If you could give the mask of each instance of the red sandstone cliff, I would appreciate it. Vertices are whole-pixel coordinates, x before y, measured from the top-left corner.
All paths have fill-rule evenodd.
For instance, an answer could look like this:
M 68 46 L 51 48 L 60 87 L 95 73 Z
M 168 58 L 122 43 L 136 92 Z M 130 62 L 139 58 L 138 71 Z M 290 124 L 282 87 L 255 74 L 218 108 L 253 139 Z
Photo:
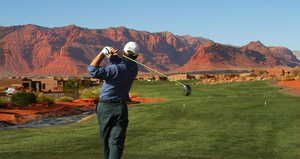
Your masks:
M 32 25 L 23 25 L 25 26 L 5 27 L 0 27 L 0 72 L 8 71 L 13 72 L 36 74 L 78 74 L 86 72 L 86 66 L 97 53 L 106 45 L 122 48 L 127 41 L 138 41 L 141 46 L 142 53 L 138 60 L 148 65 L 163 71 L 168 71 L 178 67 L 186 63 L 193 54 L 196 48 L 208 40 L 201 38 L 195 38 L 188 36 L 176 36 L 169 32 L 151 33 L 144 31 L 139 31 L 128 29 L 124 27 L 101 29 L 88 29 L 82 28 L 72 25 L 64 27 L 54 28 L 49 28 Z
M 242 47 L 238 47 L 220 44 L 212 42 L 205 43 L 198 48 L 195 53 L 191 58 L 184 66 L 174 70 L 179 72 L 184 71 L 212 70 L 213 69 L 223 70 L 228 69 L 239 69 L 260 68 L 264 68 L 278 66 L 288 66 L 290 67 L 299 66 L 300 62 L 296 58 L 294 54 L 288 49 L 283 47 L 268 47 L 264 46 L 261 42 L 255 41 L 248 44 Z
M 167 72 L 178 71 L 189 71 L 215 69 L 229 69 L 258 67 L 275 66 L 296 66 L 300 63 L 295 57 L 290 50 L 282 47 L 267 47 L 259 42 L 254 42 L 242 47 L 236 47 L 219 44 L 203 38 L 197 38 L 189 36 L 176 36 L 169 32 L 149 33 L 151 32 L 133 30 L 122 27 L 102 29 L 88 29 L 79 27 L 72 25 L 64 27 L 50 28 L 33 25 L 22 25 L 24 26 L 0 27 L 0 74 L 16 73 L 23 74 L 35 74 L 78 75 L 86 72 L 86 67 L 104 46 L 113 46 L 121 49 L 127 41 L 137 41 L 141 46 L 141 54 L 137 60 L 151 67 Z

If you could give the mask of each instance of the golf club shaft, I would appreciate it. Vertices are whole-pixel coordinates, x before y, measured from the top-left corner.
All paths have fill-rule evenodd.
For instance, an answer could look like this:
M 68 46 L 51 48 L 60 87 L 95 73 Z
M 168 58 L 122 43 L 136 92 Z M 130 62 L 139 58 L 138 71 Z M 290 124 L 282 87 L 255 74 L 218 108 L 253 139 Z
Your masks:
M 168 76 L 158 71 L 151 68 L 150 67 L 143 64 L 139 62 L 128 57 L 123 55 L 123 57 L 136 63 L 146 68 L 146 69 L 159 75 L 167 78 L 168 80 Z M 185 84 L 182 83 L 176 80 L 173 81 L 180 85 L 184 87 L 185 87 Z

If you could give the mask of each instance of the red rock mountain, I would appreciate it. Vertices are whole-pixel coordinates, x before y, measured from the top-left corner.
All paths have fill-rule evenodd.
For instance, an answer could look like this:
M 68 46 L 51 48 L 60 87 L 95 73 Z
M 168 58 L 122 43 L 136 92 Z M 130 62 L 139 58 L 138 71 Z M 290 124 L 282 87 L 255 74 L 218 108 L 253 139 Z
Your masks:
M 141 46 L 142 53 L 138 60 L 148 65 L 163 71 L 167 71 L 179 67 L 187 62 L 194 52 L 197 47 L 210 40 L 202 38 L 196 38 L 189 36 L 176 36 L 169 32 L 150 33 L 145 31 L 137 31 L 123 27 L 103 29 L 86 29 L 72 25 L 64 27 L 54 28 L 49 28 L 33 25 L 23 25 L 25 26 L 4 27 L 0 27 L 0 72 L 12 72 L 36 74 L 78 74 L 86 72 L 86 67 L 104 46 L 112 46 L 122 48 L 127 41 L 138 41 Z
M 237 69 L 263 68 L 278 66 L 285 66 L 294 67 L 300 65 L 299 59 L 298 61 L 293 53 L 293 52 L 286 48 L 282 47 L 267 47 L 263 45 L 260 41 L 255 41 L 241 47 L 237 47 L 228 45 L 224 45 L 212 42 L 208 42 L 198 47 L 195 53 L 187 63 L 183 66 L 175 70 L 179 72 L 186 71 L 211 70 Z
M 286 66 L 294 66 L 299 65 L 299 61 L 295 57 L 288 49 L 280 47 L 267 47 L 259 42 L 254 42 L 242 47 L 236 47 L 215 43 L 207 39 L 188 36 L 176 36 L 169 32 L 149 33 L 151 32 L 133 30 L 122 27 L 102 29 L 87 29 L 72 25 L 64 27 L 50 28 L 33 25 L 21 25 L 23 26 L 0 27 L 0 75 L 5 75 L 13 73 L 24 74 L 33 74 L 78 75 L 86 72 L 86 67 L 104 46 L 113 46 L 121 49 L 127 41 L 137 41 L 141 46 L 141 54 L 137 60 L 156 69 L 167 72 L 178 70 L 190 71 L 194 70 L 211 69 L 219 69 L 251 67 L 259 67 L 283 65 Z

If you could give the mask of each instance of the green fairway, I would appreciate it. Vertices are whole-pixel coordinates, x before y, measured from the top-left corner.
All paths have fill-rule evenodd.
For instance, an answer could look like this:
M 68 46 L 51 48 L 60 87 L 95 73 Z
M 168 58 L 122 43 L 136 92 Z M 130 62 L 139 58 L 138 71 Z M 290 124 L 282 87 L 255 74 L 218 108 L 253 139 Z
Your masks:
M 300 146 L 300 97 L 295 97 L 280 93 L 277 88 L 268 85 L 266 81 L 260 82 L 254 82 L 232 83 L 212 85 L 192 85 L 193 89 L 192 95 L 188 97 L 183 96 L 182 88 L 169 82 L 144 82 L 136 81 L 132 92 L 144 97 L 162 97 L 168 99 L 163 102 L 132 105 L 129 110 L 129 125 L 124 159 L 293 159 L 300 158 L 299 150 Z M 102 147 L 99 142 L 98 126 L 95 118 L 85 122 L 46 128 L 20 129 L 0 131 L 0 159 L 97 159 L 102 158 Z M 269 101 L 265 106 L 265 95 Z

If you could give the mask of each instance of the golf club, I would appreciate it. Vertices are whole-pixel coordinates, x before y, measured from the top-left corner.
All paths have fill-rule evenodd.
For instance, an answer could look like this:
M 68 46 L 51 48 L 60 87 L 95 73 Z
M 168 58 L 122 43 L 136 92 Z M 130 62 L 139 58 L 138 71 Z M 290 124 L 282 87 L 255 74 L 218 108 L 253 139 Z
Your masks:
M 140 65 L 147 69 L 147 70 L 157 74 L 159 75 L 167 78 L 168 81 L 169 80 L 167 75 L 160 72 L 151 68 L 150 67 L 143 64 L 139 62 L 128 57 L 123 55 L 122 57 L 123 57 Z M 190 85 L 188 85 L 176 80 L 172 81 L 175 82 L 180 85 L 184 88 L 184 94 L 185 96 L 189 96 L 191 93 L 192 89 Z M 121 56 L 119 55 L 118 55 L 119 57 Z

